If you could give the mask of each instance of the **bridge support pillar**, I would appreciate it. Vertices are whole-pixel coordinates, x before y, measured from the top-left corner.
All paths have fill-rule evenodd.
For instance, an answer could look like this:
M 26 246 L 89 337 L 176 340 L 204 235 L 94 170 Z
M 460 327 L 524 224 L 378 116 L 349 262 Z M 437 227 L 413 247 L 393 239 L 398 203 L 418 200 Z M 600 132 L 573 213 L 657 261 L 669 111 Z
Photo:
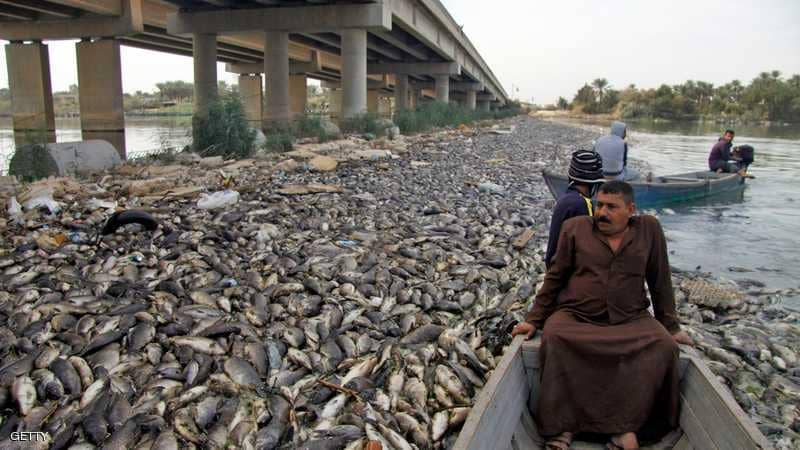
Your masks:
M 409 82 L 407 74 L 398 74 L 395 75 L 395 110 L 398 111 L 409 109 Z
M 5 45 L 9 87 L 11 98 L 14 135 L 15 145 L 19 146 L 31 143 L 55 142 L 55 124 L 49 62 L 49 57 L 47 46 L 37 42 L 29 44 L 13 43 Z
M 450 97 L 450 80 L 449 75 L 445 74 L 435 75 L 435 93 L 436 101 L 445 103 L 449 103 Z
M 210 105 L 218 98 L 218 91 L 216 61 L 217 55 L 216 38 L 216 34 L 195 33 L 193 36 L 193 56 L 194 78 L 194 114 L 200 116 L 207 116 Z
M 478 106 L 479 110 L 484 111 L 490 111 L 490 101 L 488 100 L 482 100 L 478 101 Z
M 266 31 L 265 36 L 265 64 L 266 108 L 264 114 L 264 130 L 277 126 L 281 127 L 287 125 L 291 117 L 290 102 L 290 87 L 288 37 L 288 33 L 280 31 Z
M 293 118 L 304 115 L 306 111 L 307 101 L 307 74 L 297 74 L 295 75 L 290 75 L 289 80 L 290 113 Z
M 367 35 L 365 29 L 347 29 L 341 31 L 342 79 L 343 96 L 342 105 L 342 117 L 346 119 L 365 113 L 367 109 Z
M 379 114 L 380 98 L 380 92 L 376 90 L 369 90 L 367 93 L 367 112 L 371 114 Z
M 475 110 L 476 108 L 477 92 L 473 90 L 468 90 L 466 93 L 466 107 L 471 110 Z
M 76 44 L 78 75 L 80 116 L 83 141 L 98 139 L 107 141 L 116 149 L 122 159 L 126 158 L 126 147 L 124 125 L 124 113 L 121 69 L 120 42 L 115 39 L 103 39 L 94 41 L 84 41 Z
M 250 126 L 257 129 L 261 129 L 262 119 L 263 89 L 262 82 L 262 78 L 260 74 L 254 74 L 250 75 L 240 75 L 238 79 L 239 93 L 243 104 L 244 112 Z

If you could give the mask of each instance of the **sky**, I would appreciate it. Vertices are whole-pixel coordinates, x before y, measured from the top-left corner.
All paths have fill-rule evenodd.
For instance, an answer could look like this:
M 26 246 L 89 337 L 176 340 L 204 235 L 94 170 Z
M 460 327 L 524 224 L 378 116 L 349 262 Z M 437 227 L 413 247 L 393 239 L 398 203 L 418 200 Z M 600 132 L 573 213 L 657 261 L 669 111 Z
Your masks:
M 800 74 L 800 0 L 738 0 L 734 2 L 719 0 L 675 0 L 668 2 L 629 0 L 503 0 L 493 2 L 491 7 L 474 0 L 441 0 L 487 62 L 507 92 L 514 97 L 540 104 L 554 103 L 560 95 L 570 100 L 583 83 L 605 77 L 614 88 L 623 88 L 631 84 L 644 88 L 657 87 L 662 83 L 675 84 L 691 79 L 723 84 L 736 79 L 747 83 L 763 71 L 779 70 L 785 75 Z M 192 80 L 193 74 L 191 58 L 122 46 L 123 88 L 124 92 L 153 91 L 157 82 L 168 80 Z M 52 83 L 55 91 L 65 90 L 77 81 L 74 40 L 49 42 Z M 8 85 L 4 51 L 0 53 L 0 88 Z M 223 64 L 218 64 L 218 78 L 233 83 L 236 76 L 225 73 Z

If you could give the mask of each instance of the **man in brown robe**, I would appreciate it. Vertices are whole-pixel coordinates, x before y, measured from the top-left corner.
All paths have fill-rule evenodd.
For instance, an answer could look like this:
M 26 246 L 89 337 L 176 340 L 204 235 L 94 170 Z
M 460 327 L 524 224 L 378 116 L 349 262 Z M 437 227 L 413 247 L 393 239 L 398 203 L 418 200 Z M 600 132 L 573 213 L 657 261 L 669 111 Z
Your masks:
M 517 325 L 511 333 L 532 336 L 537 329 L 542 329 L 541 364 L 541 389 L 536 420 L 541 434 L 550 437 L 547 448 L 566 449 L 577 431 L 612 435 L 609 448 L 639 448 L 636 432 L 653 416 L 673 427 L 678 424 L 679 381 L 677 367 L 678 343 L 691 344 L 691 339 L 680 329 L 676 315 L 665 237 L 658 221 L 653 216 L 635 216 L 632 186 L 620 181 L 611 181 L 602 185 L 598 193 L 595 217 L 575 217 L 565 222 L 561 231 L 555 257 L 525 322 Z M 655 318 L 648 311 L 645 281 L 650 291 Z

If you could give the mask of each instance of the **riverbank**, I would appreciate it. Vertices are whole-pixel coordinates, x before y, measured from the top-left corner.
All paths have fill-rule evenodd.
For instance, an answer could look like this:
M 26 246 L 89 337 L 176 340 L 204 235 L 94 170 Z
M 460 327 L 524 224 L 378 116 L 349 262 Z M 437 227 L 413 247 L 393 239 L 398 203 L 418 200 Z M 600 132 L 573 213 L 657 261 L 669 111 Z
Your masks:
M 360 439 L 407 440 L 419 446 L 446 447 L 453 442 L 475 396 L 509 341 L 510 325 L 521 320 L 544 273 L 543 255 L 553 201 L 539 175 L 544 167 L 565 167 L 571 149 L 587 146 L 599 135 L 559 124 L 522 117 L 491 124 L 370 142 L 355 137 L 323 144 L 299 145 L 293 152 L 228 162 L 183 155 L 170 164 L 132 164 L 79 182 L 52 182 L 59 212 L 29 211 L 19 224 L 6 215 L 0 229 L 2 367 L 25 358 L 37 361 L 21 373 L 0 369 L 6 392 L 29 382 L 46 394 L 34 399 L 27 420 L 59 439 L 93 440 L 92 421 L 77 422 L 78 412 L 91 413 L 103 387 L 110 386 L 130 407 L 121 424 L 131 420 L 167 420 L 161 433 L 144 425 L 137 436 L 121 435 L 125 427 L 109 427 L 110 436 L 138 447 L 159 437 L 187 442 L 227 442 L 239 447 L 258 439 L 291 439 L 295 447 L 327 435 L 348 443 Z M 772 441 L 782 448 L 796 446 L 800 332 L 797 317 L 773 303 L 774 297 L 724 289 L 708 274 L 675 271 L 674 282 L 682 322 L 713 369 Z M 98 247 L 89 243 L 115 208 L 146 210 L 160 226 L 154 231 L 132 225 L 106 237 Z M 45 388 L 59 390 L 46 373 L 32 371 L 33 366 L 61 370 L 50 362 L 62 355 L 81 371 L 80 383 L 68 386 L 78 403 L 56 403 Z M 239 201 L 218 209 L 203 209 L 210 199 L 202 194 L 234 189 Z M 0 199 L 30 200 L 30 188 L 2 181 Z M 6 395 L 0 397 L 19 419 L 20 411 Z

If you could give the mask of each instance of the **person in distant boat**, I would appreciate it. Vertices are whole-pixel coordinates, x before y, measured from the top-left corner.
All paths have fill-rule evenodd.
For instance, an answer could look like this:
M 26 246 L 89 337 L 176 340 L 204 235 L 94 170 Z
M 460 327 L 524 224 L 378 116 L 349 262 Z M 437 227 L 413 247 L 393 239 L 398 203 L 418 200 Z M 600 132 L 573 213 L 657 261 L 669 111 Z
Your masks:
M 592 216 L 593 210 L 591 199 L 598 186 L 604 182 L 601 157 L 593 150 L 579 150 L 573 152 L 568 173 L 569 185 L 565 193 L 560 196 L 554 208 L 551 220 L 549 236 L 545 260 L 546 267 L 550 267 L 552 258 L 555 254 L 562 223 L 566 220 L 576 216 Z
M 708 158 L 709 170 L 719 173 L 734 173 L 739 172 L 742 168 L 740 164 L 734 160 L 731 153 L 735 132 L 729 128 L 712 148 Z
M 643 428 L 664 431 L 677 427 L 679 402 L 678 344 L 692 345 L 692 340 L 680 327 L 676 313 L 665 235 L 657 219 L 647 215 L 636 216 L 632 187 L 623 181 L 610 181 L 599 187 L 594 217 L 574 217 L 563 224 L 555 257 L 525 321 L 515 326 L 511 335 L 523 334 L 529 339 L 540 328 L 543 333 L 540 353 L 541 383 L 536 420 L 540 434 L 547 438 L 546 449 L 568 449 L 574 434 L 583 432 L 610 435 L 609 449 L 630 449 L 639 447 L 637 435 Z M 645 290 L 645 282 L 649 291 L 655 317 L 647 310 L 650 305 Z
M 625 140 L 627 135 L 626 124 L 622 122 L 616 121 L 611 124 L 611 130 L 610 134 L 600 138 L 595 142 L 594 149 L 602 158 L 604 176 L 609 180 L 613 180 L 628 181 L 637 179 L 640 176 L 637 170 L 627 167 L 627 162 L 628 146 Z

